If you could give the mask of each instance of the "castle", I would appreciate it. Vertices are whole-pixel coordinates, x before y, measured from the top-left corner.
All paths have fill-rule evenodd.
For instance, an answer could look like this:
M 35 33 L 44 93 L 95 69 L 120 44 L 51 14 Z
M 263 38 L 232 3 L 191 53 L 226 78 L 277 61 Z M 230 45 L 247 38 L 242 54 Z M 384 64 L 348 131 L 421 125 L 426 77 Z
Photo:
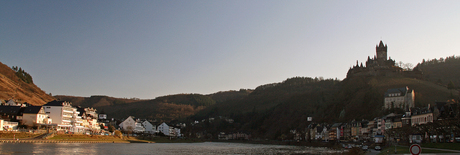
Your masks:
M 368 58 L 366 62 L 364 67 L 362 62 L 359 66 L 358 61 L 357 61 L 355 66 L 349 69 L 348 73 L 347 74 L 347 78 L 349 78 L 355 76 L 390 76 L 392 77 L 401 76 L 417 78 L 421 78 L 422 73 L 419 71 L 403 71 L 402 67 L 395 66 L 395 60 L 392 60 L 391 57 L 387 59 L 387 45 L 382 42 L 384 41 L 380 41 L 380 42 L 376 47 L 376 54 L 377 55 L 372 58 L 371 59 L 368 55 Z

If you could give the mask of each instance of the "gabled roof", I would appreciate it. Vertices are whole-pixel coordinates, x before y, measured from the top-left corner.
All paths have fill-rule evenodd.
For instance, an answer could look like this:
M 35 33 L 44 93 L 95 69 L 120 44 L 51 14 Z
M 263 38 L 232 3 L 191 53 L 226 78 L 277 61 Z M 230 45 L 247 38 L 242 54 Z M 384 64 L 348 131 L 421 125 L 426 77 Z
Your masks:
M 28 114 L 38 114 L 42 108 L 42 106 L 28 106 L 30 107 L 26 107 L 22 113 L 25 114 L 25 113 Z
M 406 94 L 406 92 L 410 92 L 408 87 L 404 87 L 402 88 L 398 88 L 388 89 L 385 93 L 385 97 L 389 97 L 389 94 L 397 93 L 401 93 L 401 96 L 405 96 Z
M 19 106 L 0 106 L 0 113 L 2 113 L 10 115 L 15 115 L 19 114 L 21 107 Z
M 63 106 L 63 105 L 65 101 L 61 101 L 53 100 L 53 101 L 46 103 L 48 104 L 46 104 L 42 106 Z

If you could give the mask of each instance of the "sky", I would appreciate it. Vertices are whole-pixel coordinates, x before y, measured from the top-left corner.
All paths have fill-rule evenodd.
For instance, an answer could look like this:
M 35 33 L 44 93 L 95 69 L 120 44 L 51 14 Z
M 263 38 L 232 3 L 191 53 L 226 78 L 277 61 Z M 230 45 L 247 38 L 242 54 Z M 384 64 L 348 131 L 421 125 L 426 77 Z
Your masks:
M 375 53 L 375 46 L 382 40 L 388 47 L 388 56 L 395 60 L 415 65 L 423 60 L 459 55 L 460 25 L 460 1 L 427 1 L 421 0 L 391 1 L 291 0 L 287 1 L 273 0 L 144 0 L 128 1 L 111 0 L 21 1 L 0 0 L 0 62 L 9 66 L 19 66 L 32 76 L 35 84 L 46 92 L 55 95 L 67 95 L 88 97 L 92 95 L 105 95 L 113 97 L 151 99 L 160 96 L 184 93 L 210 94 L 220 91 L 252 89 L 264 84 L 280 82 L 290 77 L 316 77 L 344 79 L 349 68 L 355 65 L 357 61 L 365 63 L 368 56 L 373 57 Z

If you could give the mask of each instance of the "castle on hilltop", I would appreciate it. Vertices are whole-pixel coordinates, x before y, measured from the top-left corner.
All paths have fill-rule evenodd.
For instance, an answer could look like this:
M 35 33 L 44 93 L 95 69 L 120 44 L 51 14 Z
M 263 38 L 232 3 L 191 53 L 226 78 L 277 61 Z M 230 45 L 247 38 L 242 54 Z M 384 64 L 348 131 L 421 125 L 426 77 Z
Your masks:
M 395 60 L 391 60 L 393 59 L 387 57 L 387 45 L 382 42 L 384 41 L 380 41 L 380 42 L 376 47 L 376 55 L 372 58 L 371 59 L 368 55 L 368 58 L 366 62 L 366 66 L 363 66 L 363 63 L 359 64 L 357 60 L 356 65 L 349 69 L 347 74 L 347 78 L 355 76 L 386 76 L 395 77 L 400 76 L 417 78 L 421 78 L 422 76 L 422 72 L 418 71 L 405 71 L 400 67 L 396 66 Z

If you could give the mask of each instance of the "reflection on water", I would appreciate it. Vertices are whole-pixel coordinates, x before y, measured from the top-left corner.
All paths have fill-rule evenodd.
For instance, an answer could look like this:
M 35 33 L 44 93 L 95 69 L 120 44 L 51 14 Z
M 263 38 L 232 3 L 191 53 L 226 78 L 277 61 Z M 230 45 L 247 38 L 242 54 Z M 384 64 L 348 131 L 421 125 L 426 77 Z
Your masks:
M 333 154 L 339 152 L 327 148 L 317 147 L 291 146 L 281 145 L 270 145 L 254 144 L 232 143 L 204 142 L 206 143 L 158 143 L 154 144 L 150 143 L 136 143 L 124 144 L 102 143 L 91 144 L 85 143 L 0 143 L 0 150 L 1 154 L 81 154 L 159 154 L 163 155 L 172 154 Z

